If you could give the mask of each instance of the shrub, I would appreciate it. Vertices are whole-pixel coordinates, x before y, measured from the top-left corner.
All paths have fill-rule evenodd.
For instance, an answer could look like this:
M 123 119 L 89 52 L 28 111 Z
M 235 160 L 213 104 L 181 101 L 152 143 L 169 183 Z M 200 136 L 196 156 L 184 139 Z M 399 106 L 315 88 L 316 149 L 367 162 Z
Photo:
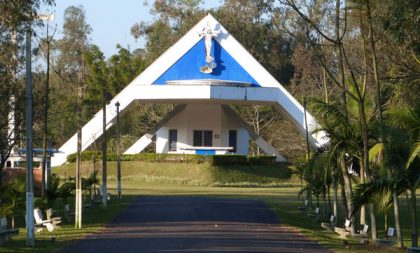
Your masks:
M 92 159 L 96 152 L 97 158 L 95 159 L 99 160 L 101 157 L 101 152 L 94 151 L 88 150 L 87 151 L 83 151 L 81 157 L 82 155 L 82 161 L 88 161 L 92 160 Z M 77 156 L 76 152 L 67 156 L 67 161 L 70 162 L 76 162 Z
M 276 157 L 274 156 L 258 156 L 254 157 L 248 157 L 249 164 L 254 165 L 270 165 L 275 163 Z
M 235 165 L 239 164 L 244 165 L 248 163 L 247 157 L 243 155 L 216 155 L 212 156 L 208 156 L 211 158 L 211 164 L 216 166 L 219 165 Z
M 196 163 L 196 164 L 208 162 L 212 165 L 269 165 L 274 164 L 276 157 L 274 156 L 262 156 L 250 157 L 243 155 L 219 155 L 207 156 L 192 154 L 169 154 L 147 153 L 138 153 L 140 154 L 121 155 L 121 161 L 136 161 L 159 162 L 168 162 L 191 163 Z M 96 151 L 83 151 L 82 154 L 82 161 L 91 161 Z M 117 161 L 117 155 L 113 152 L 108 152 L 107 155 L 107 161 Z M 72 154 L 67 157 L 67 162 L 76 162 L 76 154 Z M 96 159 L 100 161 L 102 158 L 102 152 L 96 152 Z

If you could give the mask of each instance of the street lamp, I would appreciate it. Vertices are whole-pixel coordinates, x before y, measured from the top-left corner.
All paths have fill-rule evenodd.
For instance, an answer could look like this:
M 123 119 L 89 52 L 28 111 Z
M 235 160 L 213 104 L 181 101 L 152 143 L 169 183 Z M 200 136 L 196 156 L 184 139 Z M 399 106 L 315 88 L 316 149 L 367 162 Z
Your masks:
M 120 103 L 118 102 L 115 103 L 117 115 L 116 116 L 116 143 L 117 161 L 117 170 L 118 192 L 118 199 L 121 199 L 121 172 L 120 153 L 120 138 L 119 119 L 119 109 Z
M 107 95 L 106 88 L 107 87 L 103 86 L 102 91 L 102 98 L 103 124 L 102 145 L 102 205 L 103 209 L 106 209 L 107 205 L 107 152 L 107 143 L 106 122 L 106 115 Z
M 26 71 L 25 94 L 25 106 L 26 116 L 25 114 L 26 124 L 26 229 L 27 233 L 26 240 L 27 246 L 34 247 L 35 238 L 34 231 L 34 214 L 33 216 L 34 209 L 33 174 L 33 147 L 32 124 L 33 119 L 32 110 L 33 110 L 32 103 L 33 98 L 32 91 L 32 83 L 31 60 L 31 37 L 32 31 L 29 23 L 26 30 Z
M 26 46 L 25 50 L 26 58 L 26 71 L 25 94 L 25 104 L 26 144 L 26 232 L 27 230 L 26 240 L 27 246 L 34 247 L 35 242 L 34 225 L 34 198 L 33 175 L 33 131 L 32 127 L 33 119 L 33 104 L 32 81 L 31 46 L 32 32 L 31 25 L 29 22 L 26 29 Z M 37 19 L 46 20 L 51 20 L 55 15 L 40 15 Z
M 47 69 L 46 70 L 45 90 L 44 97 L 44 128 L 43 145 L 42 168 L 42 179 L 41 192 L 43 198 L 45 195 L 45 191 L 47 188 L 48 181 L 47 164 L 47 157 L 48 135 L 48 120 L 49 98 L 49 86 L 50 64 L 50 44 L 53 38 L 49 38 L 49 22 L 55 19 L 55 14 L 42 14 L 37 17 L 42 20 L 47 21 L 46 28 L 47 37 L 45 41 L 47 49 L 46 50 Z

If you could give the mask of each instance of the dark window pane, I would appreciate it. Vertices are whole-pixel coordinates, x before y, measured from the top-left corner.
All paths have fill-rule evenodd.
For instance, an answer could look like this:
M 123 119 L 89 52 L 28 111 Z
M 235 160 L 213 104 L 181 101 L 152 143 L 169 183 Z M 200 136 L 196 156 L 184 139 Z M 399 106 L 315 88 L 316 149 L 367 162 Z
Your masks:
M 176 151 L 177 149 L 177 130 L 175 129 L 170 129 L 169 132 L 169 151 Z
M 210 147 L 212 146 L 212 142 L 213 136 L 212 131 L 204 131 L 204 146 L 206 147 Z
M 229 130 L 229 147 L 232 147 L 233 149 L 229 151 L 233 152 L 236 152 L 237 148 L 237 131 L 235 130 Z
M 193 133 L 193 146 L 202 146 L 203 142 L 203 137 L 202 139 L 203 131 L 199 130 L 194 130 Z

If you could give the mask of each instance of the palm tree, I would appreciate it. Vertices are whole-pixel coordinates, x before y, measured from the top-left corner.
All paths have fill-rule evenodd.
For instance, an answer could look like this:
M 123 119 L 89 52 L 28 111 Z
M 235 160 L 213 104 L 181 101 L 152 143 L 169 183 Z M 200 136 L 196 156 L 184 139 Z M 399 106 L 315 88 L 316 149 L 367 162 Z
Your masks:
M 414 108 L 410 108 L 407 106 L 400 108 L 393 108 L 389 110 L 389 120 L 392 125 L 396 127 L 400 127 L 404 129 L 409 131 L 410 135 L 410 140 L 412 144 L 410 155 L 407 163 L 406 167 L 409 167 L 412 162 L 417 158 L 420 158 L 420 104 Z
M 16 213 L 23 209 L 25 205 L 25 198 L 26 186 L 24 177 L 17 177 L 10 183 L 6 185 L 1 186 L 0 192 L 0 196 L 2 200 L 0 208 L 0 216 L 11 217 L 11 223 L 13 230 L 15 227 L 15 217 Z
M 46 195 L 48 203 L 48 205 L 52 206 L 53 201 L 59 197 L 59 193 L 60 179 L 56 174 L 51 174 L 48 179 L 48 186 L 46 190 Z
M 325 147 L 326 157 L 327 161 L 335 161 L 340 170 L 344 185 L 348 212 L 346 218 L 351 220 L 351 233 L 355 234 L 355 216 L 348 215 L 354 211 L 353 203 L 351 200 L 353 197 L 353 193 L 351 176 L 348 169 L 348 162 L 349 158 L 360 153 L 360 145 L 361 135 L 356 121 L 349 120 L 350 112 L 342 105 L 338 103 L 332 103 L 328 104 L 314 98 L 312 105 L 313 105 L 313 109 L 318 121 L 322 126 L 315 131 L 324 131 L 329 139 L 329 143 L 327 147 Z
M 412 235 L 412 247 L 418 247 L 418 236 L 416 223 L 417 221 L 416 212 L 417 214 L 416 205 L 416 190 L 420 185 L 420 103 L 414 108 L 409 108 L 407 105 L 402 108 L 392 108 L 389 112 L 390 121 L 393 126 L 401 129 L 409 135 L 406 138 L 408 142 L 402 147 L 403 159 L 405 162 L 405 168 L 404 172 L 405 178 L 404 182 L 411 194 L 410 198 L 411 202 Z
M 405 108 L 397 110 L 391 109 L 386 113 L 388 125 L 383 124 L 382 131 L 383 143 L 379 143 L 372 148 L 372 160 L 387 170 L 387 178 L 377 178 L 372 182 L 358 186 L 353 202 L 356 206 L 363 204 L 375 202 L 380 204 L 380 206 L 385 207 L 390 204 L 389 196 L 391 195 L 394 208 L 395 222 L 397 233 L 398 246 L 403 248 L 403 243 L 402 232 L 399 219 L 399 213 L 398 196 L 408 190 L 411 192 L 411 203 L 410 207 L 411 211 L 412 227 L 412 246 L 417 247 L 418 243 L 416 221 L 417 223 L 416 210 L 416 197 L 415 193 L 420 184 L 420 160 L 416 157 L 411 161 L 409 160 L 413 153 L 413 148 L 410 154 L 411 143 L 418 138 L 418 129 L 420 121 L 417 121 L 417 125 L 411 123 L 416 122 L 412 119 L 419 119 L 418 114 L 413 110 Z
M 95 169 L 89 176 L 88 178 L 84 179 L 83 180 L 83 188 L 89 192 L 89 198 L 91 202 L 95 196 L 94 196 L 96 194 L 96 187 L 99 183 L 98 173 L 99 171 Z M 93 192 L 94 195 L 91 193 Z

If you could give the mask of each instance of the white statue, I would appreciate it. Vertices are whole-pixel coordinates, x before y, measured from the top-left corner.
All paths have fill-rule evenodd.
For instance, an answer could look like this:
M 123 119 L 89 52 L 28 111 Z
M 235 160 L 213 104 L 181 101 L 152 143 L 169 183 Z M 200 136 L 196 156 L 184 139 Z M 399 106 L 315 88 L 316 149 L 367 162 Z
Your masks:
M 211 28 L 211 24 L 207 22 L 207 27 L 203 28 L 204 29 L 200 32 L 199 36 L 204 36 L 206 55 L 205 59 L 206 63 L 207 64 L 200 68 L 200 71 L 207 74 L 212 73 L 213 69 L 217 67 L 217 65 L 214 61 L 214 57 L 211 56 L 212 40 L 212 38 L 217 37 L 219 33 Z

